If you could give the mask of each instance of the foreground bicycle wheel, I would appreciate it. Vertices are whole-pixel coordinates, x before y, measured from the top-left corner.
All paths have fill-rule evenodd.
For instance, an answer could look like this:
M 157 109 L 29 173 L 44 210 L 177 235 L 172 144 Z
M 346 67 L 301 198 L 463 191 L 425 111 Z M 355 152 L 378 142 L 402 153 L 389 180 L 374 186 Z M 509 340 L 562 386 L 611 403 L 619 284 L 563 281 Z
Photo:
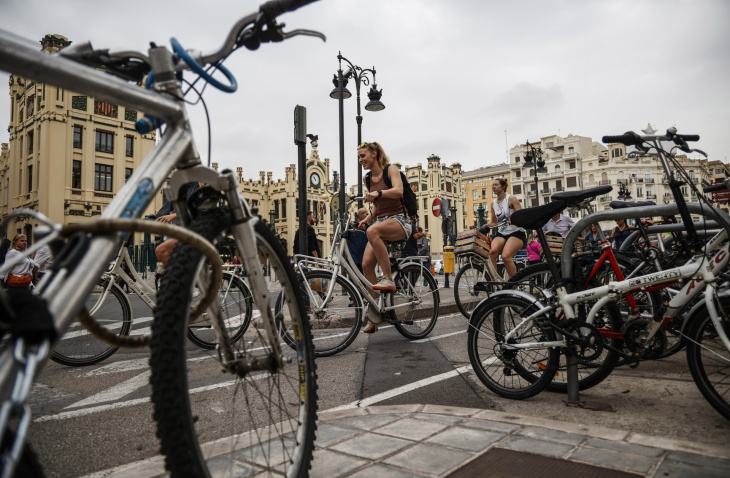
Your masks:
M 286 302 L 281 311 L 294 326 L 297 342 L 296 351 L 284 346 L 281 350 L 287 361 L 282 370 L 265 370 L 237 375 L 222 374 L 217 354 L 201 355 L 201 350 L 193 350 L 188 358 L 185 341 L 190 300 L 197 272 L 201 266 L 201 253 L 183 244 L 176 245 L 163 280 L 153 327 L 150 362 L 152 370 L 151 380 L 155 419 L 167 470 L 175 477 L 287 475 L 292 477 L 307 476 L 311 462 L 316 424 L 316 373 L 311 337 L 307 328 L 303 304 L 294 292 L 295 279 L 287 258 L 278 241 L 267 227 L 258 221 L 255 228 L 259 257 L 268 262 L 278 281 L 270 286 L 269 297 L 279 284 L 285 292 Z M 255 323 L 241 340 L 233 344 L 238 359 L 244 361 L 270 361 L 271 345 L 262 325 Z M 212 240 L 229 226 L 230 218 L 226 211 L 215 210 L 194 221 L 190 228 Z
M 440 301 L 437 284 L 433 276 L 419 264 L 412 263 L 401 267 L 394 277 L 397 290 L 387 296 L 392 298 L 392 304 L 386 303 L 388 305 L 409 304 L 391 311 L 391 318 L 395 320 L 394 327 L 405 337 L 412 340 L 417 340 L 427 337 L 435 326 L 438 318 Z
M 541 346 L 540 342 L 555 341 L 555 334 L 549 326 L 544 327 L 536 320 L 525 326 L 517 333 L 506 341 L 505 336 L 527 317 L 538 310 L 535 306 L 525 299 L 514 297 L 505 297 L 484 304 L 475 310 L 469 324 L 467 347 L 471 364 L 477 376 L 487 388 L 505 398 L 514 399 L 525 399 L 540 393 L 549 385 L 555 374 L 558 367 L 559 353 L 556 347 Z M 532 344 L 532 348 L 515 349 L 510 346 L 520 344 Z
M 251 292 L 246 284 L 241 278 L 229 273 L 224 273 L 218 297 L 224 323 L 229 330 L 227 332 L 233 342 L 238 341 L 249 327 L 251 321 L 253 305 Z M 210 320 L 207 319 L 207 314 L 203 314 L 200 318 L 189 325 L 187 333 L 190 340 L 199 347 L 212 350 L 216 348 L 218 341 Z M 198 297 L 193 300 L 197 302 Z
M 698 314 L 693 315 L 687 331 L 687 360 L 693 378 L 699 390 L 712 407 L 730 421 L 730 352 L 722 342 L 706 308 L 702 307 Z M 726 298 L 722 300 L 722 308 L 726 311 L 730 310 L 730 300 Z M 730 337 L 730 322 L 723 320 L 723 330 Z
M 349 282 L 338 276 L 336 282 L 335 288 L 327 303 L 322 303 L 328 286 L 326 282 L 332 279 L 332 272 L 321 270 L 310 270 L 305 273 L 307 280 L 303 280 L 301 276 L 297 275 L 301 297 L 305 304 L 309 324 L 313 340 L 315 357 L 322 357 L 334 355 L 344 350 L 356 339 L 362 324 L 363 310 L 362 300 L 359 294 Z M 293 335 L 293 325 L 289 318 L 279 314 L 285 293 L 280 293 L 276 302 L 276 317 L 282 319 L 277 321 L 280 335 L 290 347 L 296 347 L 296 341 Z M 313 304 L 309 294 L 314 294 L 316 303 Z
M 460 312 L 468 319 L 476 306 L 484 299 L 488 297 L 487 291 L 478 291 L 474 289 L 478 282 L 492 280 L 486 277 L 483 266 L 470 260 L 457 273 L 454 279 L 454 296 L 456 304 Z
M 119 336 L 124 337 L 129 336 L 132 325 L 132 315 L 129 302 L 124 292 L 120 287 L 106 279 L 100 279 L 85 302 L 85 306 L 95 320 L 103 327 Z M 58 363 L 69 366 L 82 366 L 95 364 L 111 356 L 117 351 L 118 347 L 109 344 L 98 338 L 85 329 L 79 322 L 75 322 L 58 342 L 50 356 L 51 359 Z

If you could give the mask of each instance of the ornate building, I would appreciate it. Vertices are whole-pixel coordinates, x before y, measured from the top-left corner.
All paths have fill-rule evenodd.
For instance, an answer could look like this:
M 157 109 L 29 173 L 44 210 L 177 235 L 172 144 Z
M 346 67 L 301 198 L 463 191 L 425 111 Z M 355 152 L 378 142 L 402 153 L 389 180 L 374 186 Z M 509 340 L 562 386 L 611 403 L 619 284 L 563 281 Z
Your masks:
M 463 206 L 463 212 L 464 222 L 461 228 L 468 229 L 479 226 L 479 208 L 483 209 L 483 219 L 485 222 L 489 220 L 489 210 L 495 197 L 492 190 L 492 184 L 495 178 L 510 178 L 510 166 L 506 162 L 492 166 L 487 166 L 471 171 L 464 172 L 462 176 Z M 512 195 L 512 181 L 508 179 L 507 192 Z
M 75 223 L 88 220 L 100 214 L 155 144 L 155 133 L 142 136 L 135 131 L 136 111 L 22 77 L 11 76 L 9 81 L 11 101 L 9 132 L 9 144 L 3 144 L 0 159 L 0 219 L 7 217 L 9 213 L 18 208 L 28 208 L 41 212 L 57 223 Z M 8 236 L 24 232 L 32 241 L 32 230 L 39 224 L 29 216 L 15 218 L 8 227 Z M 43 51 L 53 53 L 70 44 L 67 38 L 59 35 L 47 35 L 40 41 Z M 162 200 L 160 195 L 144 214 L 153 213 L 161 206 Z

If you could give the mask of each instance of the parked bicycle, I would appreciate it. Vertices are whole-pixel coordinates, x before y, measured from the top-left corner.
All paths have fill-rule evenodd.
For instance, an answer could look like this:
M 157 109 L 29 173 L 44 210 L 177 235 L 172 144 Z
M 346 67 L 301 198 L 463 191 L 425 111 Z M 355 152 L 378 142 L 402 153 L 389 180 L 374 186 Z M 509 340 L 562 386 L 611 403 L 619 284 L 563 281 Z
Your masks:
M 228 34 L 220 49 L 210 54 L 185 50 L 176 39 L 171 39 L 173 51 L 153 43 L 147 53 L 95 51 L 90 44 L 77 43 L 52 55 L 38 51 L 32 43 L 0 31 L 0 66 L 2 70 L 147 113 L 138 123 L 138 131 L 145 133 L 166 124 L 162 138 L 104 210 L 99 221 L 57 227 L 35 211 L 18 211 L 48 225 L 45 236 L 36 240 L 38 247 L 52 240 L 64 240 L 64 245 L 34 294 L 10 294 L 0 290 L 1 315 L 12 318 L 10 339 L 2 342 L 0 366 L 0 426 L 7 437 L 0 452 L 3 476 L 26 476 L 30 466 L 23 451 L 31 414 L 26 403 L 33 377 L 44 364 L 58 336 L 64 334 L 79 314 L 86 315 L 85 302 L 123 242 L 125 231 L 138 230 L 180 238 L 163 277 L 153 321 L 150 364 L 154 417 L 168 471 L 174 476 L 238 475 L 244 466 L 256 473 L 307 476 L 312 456 L 316 415 L 316 372 L 312 345 L 303 302 L 295 292 L 296 278 L 281 245 L 239 194 L 235 174 L 227 170 L 220 173 L 202 165 L 186 113 L 185 92 L 181 80 L 184 71 L 194 71 L 205 83 L 228 92 L 236 91 L 236 80 L 221 62 L 240 46 L 255 50 L 261 43 L 282 41 L 297 35 L 325 36 L 307 29 L 284 32 L 276 17 L 310 2 L 306 0 L 274 0 L 261 5 L 260 11 L 240 19 Z M 233 341 L 215 302 L 222 274 L 217 250 L 210 244 L 232 237 L 244 264 L 254 303 L 262 315 L 253 339 Z M 209 433 L 204 405 L 188 398 L 188 385 L 201 376 L 210 376 L 213 370 L 204 363 L 186 361 L 185 339 L 190 319 L 207 309 L 219 344 L 211 357 L 217 377 L 228 377 L 230 384 L 219 392 L 219 405 L 226 417 L 224 436 Z M 259 267 L 261 257 L 269 263 L 287 300 L 278 313 L 286 319 L 296 340 L 292 350 L 282 346 L 270 301 L 270 292 Z M 194 233 L 178 227 L 137 220 L 164 184 L 180 221 Z M 196 286 L 206 294 L 193 312 L 189 306 Z M 187 184 L 200 181 L 207 185 L 186 198 Z M 222 455 L 233 456 L 241 466 L 221 467 Z M 215 70 L 226 76 L 228 85 L 212 76 Z M 147 90 L 135 85 L 146 78 Z M 209 446 L 201 441 L 220 438 Z
M 305 302 L 313 338 L 315 356 L 333 355 L 347 348 L 357 337 L 367 307 L 373 307 L 404 336 L 412 340 L 426 338 L 434 328 L 438 317 L 440 300 L 436 281 L 424 264 L 427 260 L 426 256 L 401 258 L 390 256 L 396 292 L 382 291 L 377 298 L 373 298 L 367 289 L 372 286 L 356 267 L 347 246 L 351 222 L 350 214 L 346 212 L 338 221 L 335 229 L 333 245 L 327 258 L 319 258 L 303 255 L 295 255 L 295 267 L 300 293 Z M 282 321 L 280 325 L 282 337 L 290 345 L 295 345 L 295 340 L 286 321 Z M 346 204 L 345 211 L 362 197 L 355 197 Z M 277 311 L 285 296 L 283 292 L 277 300 Z
M 496 292 L 489 301 L 483 301 L 474 312 L 470 323 L 468 347 L 471 362 L 479 378 L 490 390 L 509 398 L 526 398 L 540 392 L 550 384 L 558 370 L 559 352 L 569 354 L 580 363 L 590 364 L 600 357 L 605 347 L 615 357 L 631 358 L 617 344 L 604 340 L 622 321 L 616 302 L 628 293 L 675 282 L 684 278 L 691 279 L 670 302 L 661 320 L 649 320 L 642 334 L 642 343 L 650 343 L 661 327 L 684 311 L 686 318 L 682 333 L 687 339 L 688 364 L 698 388 L 712 406 L 726 418 L 730 418 L 730 385 L 727 381 L 727 371 L 730 366 L 730 323 L 724 309 L 726 298 L 717 294 L 717 280 L 730 258 L 730 245 L 727 241 L 730 217 L 712 207 L 686 203 L 680 189 L 688 177 L 671 152 L 664 149 L 661 142 L 671 141 L 684 152 L 693 152 L 686 142 L 700 139 L 693 135 L 678 135 L 673 127 L 664 135 L 640 136 L 634 133 L 604 138 L 603 142 L 619 142 L 637 147 L 641 155 L 652 151 L 657 154 L 669 178 L 676 204 L 597 212 L 579 221 L 565 239 L 559 270 L 556 262 L 549 253 L 547 259 L 555 285 L 545 291 L 540 299 L 524 291 L 506 290 Z M 685 265 L 599 286 L 591 289 L 576 291 L 572 253 L 572 247 L 580 232 L 590 224 L 603 220 L 674 215 L 678 213 L 687 230 L 694 255 Z M 557 201 L 513 215 L 512 221 L 519 226 L 537 230 L 542 242 L 546 240 L 541 228 L 547 218 L 566 207 L 565 201 Z M 705 244 L 695 232 L 690 213 L 708 216 L 722 222 L 724 227 Z M 704 290 L 704 300 L 686 313 L 687 306 Z M 563 199 L 578 198 L 580 192 L 562 193 Z M 556 319 L 561 312 L 565 317 L 564 322 Z M 612 368 L 608 359 L 603 367 Z

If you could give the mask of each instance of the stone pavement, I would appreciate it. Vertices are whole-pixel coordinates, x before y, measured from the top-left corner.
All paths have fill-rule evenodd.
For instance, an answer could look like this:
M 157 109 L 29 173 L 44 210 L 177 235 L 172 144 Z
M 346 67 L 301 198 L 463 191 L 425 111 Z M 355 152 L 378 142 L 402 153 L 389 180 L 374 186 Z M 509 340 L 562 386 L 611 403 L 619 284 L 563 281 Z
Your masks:
M 549 457 L 591 469 L 595 476 L 691 477 L 730 477 L 730 446 L 726 444 L 709 445 L 638 434 L 625 431 L 510 414 L 496 411 L 425 405 L 401 405 L 361 408 L 320 413 L 311 477 L 428 477 L 491 476 L 488 459 L 480 464 L 480 474 L 467 474 L 468 463 L 479 460 L 485 453 L 497 448 L 515 451 L 518 458 L 512 464 L 513 474 L 500 469 L 499 477 L 520 476 L 518 462 Z M 546 469 L 534 476 L 556 476 Z

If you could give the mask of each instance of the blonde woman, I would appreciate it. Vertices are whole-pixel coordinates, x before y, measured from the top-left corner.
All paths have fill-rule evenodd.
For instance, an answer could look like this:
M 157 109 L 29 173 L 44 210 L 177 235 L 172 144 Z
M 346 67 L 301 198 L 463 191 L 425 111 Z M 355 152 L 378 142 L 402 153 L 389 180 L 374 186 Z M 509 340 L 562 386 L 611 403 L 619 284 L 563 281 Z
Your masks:
M 21 261 L 10 269 L 5 275 L 0 278 L 9 288 L 29 288 L 36 269 L 37 265 L 34 260 L 24 256 Z M 22 256 L 27 247 L 27 239 L 26 235 L 20 234 L 16 234 L 13 238 L 8 252 L 5 259 L 6 263 L 14 261 L 18 256 Z
M 389 255 L 384 241 L 397 241 L 405 239 L 411 235 L 412 223 L 405 213 L 402 202 L 403 192 L 403 185 L 398 167 L 390 167 L 389 160 L 382 147 L 376 142 L 361 144 L 358 149 L 358 160 L 364 169 L 369 170 L 369 190 L 364 196 L 364 201 L 373 204 L 371 211 L 360 223 L 358 227 L 367 231 L 368 244 L 364 251 L 362 264 L 364 277 L 374 286 L 371 294 L 376 297 L 379 290 L 397 290 L 392 278 Z M 371 333 L 377 330 L 376 324 L 382 322 L 382 316 L 368 307 L 368 318 L 371 323 L 363 325 L 363 332 Z M 376 280 L 375 267 L 379 263 L 384 275 Z M 387 174 L 392 187 L 388 187 L 383 177 Z

